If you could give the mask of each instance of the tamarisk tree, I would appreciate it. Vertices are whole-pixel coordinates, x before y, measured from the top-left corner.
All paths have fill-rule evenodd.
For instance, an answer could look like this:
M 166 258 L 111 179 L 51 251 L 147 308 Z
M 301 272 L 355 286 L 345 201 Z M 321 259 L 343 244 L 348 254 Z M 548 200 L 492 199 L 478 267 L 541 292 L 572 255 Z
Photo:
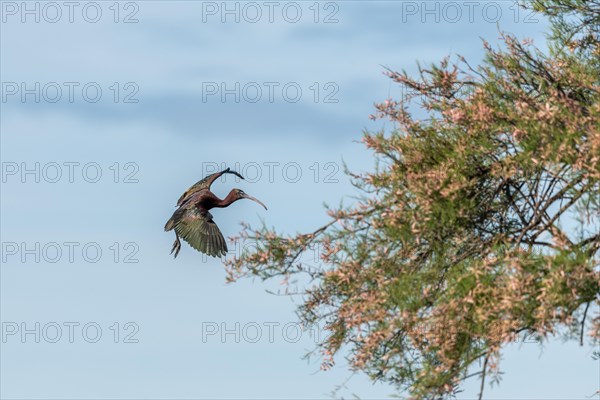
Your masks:
M 502 32 L 499 47 L 483 42 L 484 61 L 473 67 L 463 57 L 447 58 L 410 76 L 405 72 L 385 71 L 391 80 L 410 89 L 410 96 L 377 104 L 373 118 L 385 118 L 394 122 L 394 130 L 364 133 L 363 142 L 376 158 L 374 172 L 347 174 L 362 194 L 352 205 L 328 210 L 329 222 L 310 233 L 286 235 L 264 225 L 255 229 L 245 224 L 240 237 L 257 241 L 261 245 L 226 262 L 229 281 L 251 276 L 266 279 L 307 275 L 297 315 L 306 325 L 323 324 L 329 333 L 318 345 L 325 369 L 332 366 L 339 351 L 346 355 L 353 369 L 364 372 L 374 379 L 390 383 L 416 398 L 442 398 L 457 392 L 462 381 L 471 376 L 480 377 L 482 393 L 486 379 L 498 379 L 500 350 L 522 332 L 536 336 L 540 341 L 556 335 L 597 345 L 600 338 L 600 188 L 600 2 L 579 0 L 550 0 L 525 3 L 547 17 L 552 30 L 548 35 L 548 51 L 540 51 L 533 43 Z M 317 244 L 321 250 L 319 265 L 302 263 L 301 256 Z M 415 105 L 424 110 L 428 118 L 417 120 L 413 114 Z

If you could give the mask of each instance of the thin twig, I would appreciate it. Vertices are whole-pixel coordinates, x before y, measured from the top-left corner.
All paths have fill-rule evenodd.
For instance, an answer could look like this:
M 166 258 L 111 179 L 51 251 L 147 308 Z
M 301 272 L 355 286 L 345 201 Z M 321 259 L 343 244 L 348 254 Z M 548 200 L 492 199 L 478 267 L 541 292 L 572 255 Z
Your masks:
M 478 398 L 478 400 L 482 400 L 483 396 L 484 387 L 486 375 L 486 370 L 489 357 L 489 355 L 487 355 L 484 360 L 484 363 L 481 375 L 482 375 L 480 390 Z
M 583 346 L 583 340 L 585 323 L 587 312 L 591 303 L 591 302 L 592 301 L 588 302 L 586 306 L 581 324 L 580 339 L 580 346 Z

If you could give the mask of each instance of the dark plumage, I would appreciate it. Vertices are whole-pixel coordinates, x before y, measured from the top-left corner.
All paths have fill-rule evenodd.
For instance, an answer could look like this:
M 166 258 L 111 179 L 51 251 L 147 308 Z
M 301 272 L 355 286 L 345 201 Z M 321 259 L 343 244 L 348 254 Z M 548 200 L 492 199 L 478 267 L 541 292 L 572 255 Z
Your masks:
M 182 194 L 177 203 L 178 208 L 167 222 L 165 226 L 165 231 L 175 230 L 176 237 L 171 252 L 176 258 L 181 248 L 180 237 L 184 239 L 189 245 L 198 251 L 214 257 L 219 257 L 226 254 L 227 248 L 225 240 L 209 211 L 212 208 L 217 207 L 224 208 L 236 201 L 245 198 L 255 201 L 267 209 L 265 205 L 257 199 L 248 195 L 240 189 L 232 189 L 224 199 L 220 199 L 210 191 L 210 187 L 215 180 L 226 173 L 233 174 L 244 179 L 240 174 L 228 168 L 220 172 L 212 174 L 197 182 Z

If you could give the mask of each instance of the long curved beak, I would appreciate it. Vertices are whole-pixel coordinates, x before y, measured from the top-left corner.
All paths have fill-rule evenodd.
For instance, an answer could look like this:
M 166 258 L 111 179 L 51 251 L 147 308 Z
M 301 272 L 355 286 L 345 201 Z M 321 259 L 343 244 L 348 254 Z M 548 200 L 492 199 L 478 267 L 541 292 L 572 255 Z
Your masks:
M 267 209 L 266 205 L 261 202 L 261 201 L 254 197 L 246 194 L 245 193 L 244 198 L 249 199 L 256 202 L 261 205 L 267 210 Z
M 224 171 L 227 173 L 235 175 L 240 178 L 240 179 L 245 180 L 245 179 L 242 175 L 235 171 L 234 171 L 229 168 L 228 168 Z

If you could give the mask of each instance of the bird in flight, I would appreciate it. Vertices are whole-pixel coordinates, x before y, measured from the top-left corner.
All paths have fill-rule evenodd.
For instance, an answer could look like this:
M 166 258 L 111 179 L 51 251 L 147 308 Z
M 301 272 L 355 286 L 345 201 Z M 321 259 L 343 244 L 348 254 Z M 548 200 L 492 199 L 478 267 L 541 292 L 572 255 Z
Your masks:
M 165 231 L 175 230 L 176 238 L 171 251 L 176 258 L 181 248 L 180 237 L 184 239 L 189 245 L 198 251 L 214 257 L 219 257 L 225 255 L 227 251 L 227 247 L 224 237 L 210 214 L 209 210 L 216 207 L 224 208 L 241 199 L 250 199 L 267 208 L 261 201 L 247 194 L 242 189 L 232 189 L 224 199 L 219 199 L 210 189 L 213 182 L 224 174 L 232 174 L 244 179 L 240 174 L 228 168 L 222 171 L 207 176 L 186 190 L 177 202 L 178 208 L 167 222 L 165 226 Z

